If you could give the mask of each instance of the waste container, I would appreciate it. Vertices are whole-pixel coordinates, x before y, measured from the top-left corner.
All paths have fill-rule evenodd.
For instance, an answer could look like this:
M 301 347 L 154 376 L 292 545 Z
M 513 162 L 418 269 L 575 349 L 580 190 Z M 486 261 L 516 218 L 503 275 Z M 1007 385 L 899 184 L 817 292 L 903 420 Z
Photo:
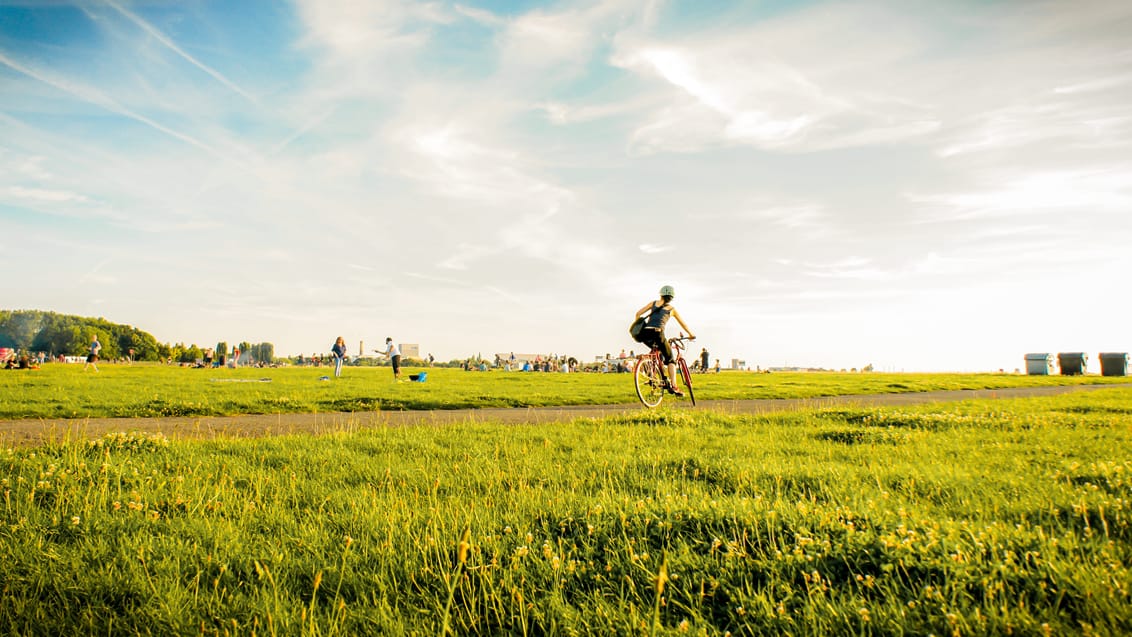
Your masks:
M 1029 375 L 1049 375 L 1052 370 L 1052 356 L 1048 353 L 1031 353 L 1025 355 L 1026 367 L 1026 373 Z
M 1126 353 L 1100 353 L 1099 355 L 1101 366 L 1101 372 L 1103 376 L 1126 376 L 1127 372 L 1129 355 Z
M 1078 352 L 1076 353 L 1058 353 L 1058 364 L 1060 369 L 1061 375 L 1080 375 L 1085 373 L 1087 365 L 1087 354 Z

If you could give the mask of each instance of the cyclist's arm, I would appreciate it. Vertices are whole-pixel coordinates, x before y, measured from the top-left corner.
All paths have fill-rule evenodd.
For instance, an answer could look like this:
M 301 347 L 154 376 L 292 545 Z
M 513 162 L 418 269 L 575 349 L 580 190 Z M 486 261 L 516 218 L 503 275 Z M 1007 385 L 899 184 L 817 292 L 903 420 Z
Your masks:
M 679 324 L 687 333 L 689 339 L 693 340 L 696 338 L 694 334 L 690 328 L 685 324 L 678 312 L 674 307 L 672 313 L 673 318 L 675 318 Z
M 651 311 L 654 306 L 654 302 L 650 302 L 643 307 L 636 313 L 635 318 L 640 318 L 647 313 L 651 312 Z

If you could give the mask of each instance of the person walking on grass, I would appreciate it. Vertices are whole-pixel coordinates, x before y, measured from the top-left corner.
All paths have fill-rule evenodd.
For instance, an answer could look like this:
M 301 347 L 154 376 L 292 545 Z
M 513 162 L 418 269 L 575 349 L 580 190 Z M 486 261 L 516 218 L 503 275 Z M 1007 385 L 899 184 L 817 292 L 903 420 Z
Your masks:
M 394 343 L 392 337 L 387 337 L 386 342 L 386 351 L 377 350 L 373 350 L 377 353 L 389 357 L 393 371 L 394 377 L 396 381 L 400 382 L 400 371 L 401 353 L 399 349 Z
M 660 351 L 667 367 L 666 388 L 672 395 L 683 396 L 683 392 L 676 388 L 674 380 L 676 372 L 674 359 L 671 345 L 665 336 L 664 328 L 670 316 L 675 318 L 681 327 L 688 332 L 688 337 L 691 341 L 696 338 L 691 329 L 686 325 L 677 311 L 671 303 L 674 296 L 674 287 L 665 284 L 660 290 L 660 298 L 645 305 L 635 314 L 635 319 L 645 317 L 645 323 L 638 340 L 652 349 Z
M 332 348 L 332 353 L 334 358 L 335 366 L 334 375 L 336 379 L 341 377 L 342 368 L 346 357 L 346 346 L 343 337 L 339 336 Z
M 96 363 L 97 363 L 102 346 L 99 341 L 97 335 L 95 335 L 92 340 L 87 358 L 83 370 L 85 371 L 88 366 L 93 366 L 94 371 L 98 372 L 99 370 Z

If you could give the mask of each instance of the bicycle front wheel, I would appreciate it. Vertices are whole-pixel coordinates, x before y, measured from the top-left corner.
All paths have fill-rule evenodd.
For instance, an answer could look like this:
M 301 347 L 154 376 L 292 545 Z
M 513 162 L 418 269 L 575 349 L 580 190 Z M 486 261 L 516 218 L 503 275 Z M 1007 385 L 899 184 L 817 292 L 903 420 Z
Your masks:
M 661 403 L 664 391 L 659 367 L 654 359 L 650 357 L 643 357 L 638 359 L 634 367 L 634 373 L 636 392 L 641 402 L 647 407 L 655 407 Z
M 696 403 L 692 383 L 692 377 L 689 369 L 684 359 L 680 358 L 679 361 L 679 367 L 687 395 L 694 407 Z

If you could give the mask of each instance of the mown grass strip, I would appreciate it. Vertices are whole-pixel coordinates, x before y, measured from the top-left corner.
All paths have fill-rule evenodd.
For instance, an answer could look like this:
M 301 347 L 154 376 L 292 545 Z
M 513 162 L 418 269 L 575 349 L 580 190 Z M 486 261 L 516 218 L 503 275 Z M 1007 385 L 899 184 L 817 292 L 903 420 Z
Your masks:
M 505 372 L 468 372 L 452 369 L 430 369 L 425 383 L 395 383 L 389 368 L 350 368 L 336 381 L 328 368 L 233 369 L 193 369 L 152 364 L 106 365 L 97 373 L 82 370 L 82 365 L 47 365 L 41 370 L 0 372 L 0 419 L 195 416 L 218 416 L 244 414 L 355 412 L 365 411 L 510 407 L 635 403 L 631 374 L 574 374 Z M 1013 374 L 881 374 L 795 373 L 771 374 L 729 372 L 694 376 L 697 398 L 701 400 L 731 400 L 769 398 L 804 398 L 852 394 L 900 393 L 939 390 L 1115 383 L 1127 382 L 1126 378 L 1091 376 L 1029 376 Z

